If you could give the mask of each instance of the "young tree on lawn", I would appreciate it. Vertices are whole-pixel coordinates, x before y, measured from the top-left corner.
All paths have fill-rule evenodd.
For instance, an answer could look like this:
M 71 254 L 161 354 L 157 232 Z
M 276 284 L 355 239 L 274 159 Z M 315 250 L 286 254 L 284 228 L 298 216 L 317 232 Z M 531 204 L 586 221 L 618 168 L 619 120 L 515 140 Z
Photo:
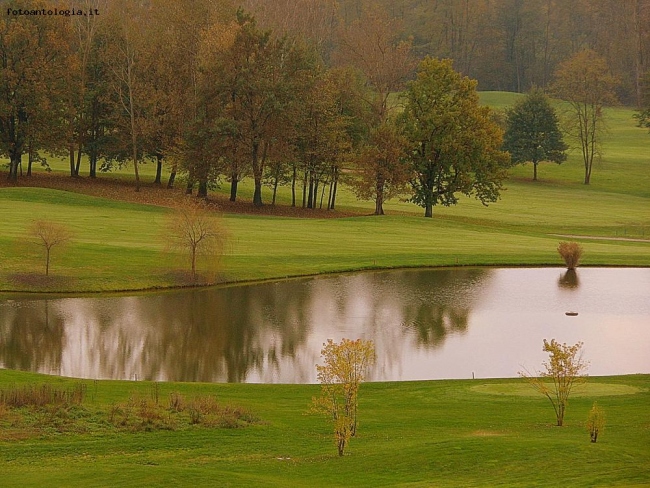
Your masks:
M 544 338 L 544 352 L 549 352 L 549 361 L 543 361 L 544 371 L 532 375 L 527 371 L 520 371 L 519 375 L 527 380 L 533 388 L 548 398 L 553 406 L 556 416 L 558 426 L 562 426 L 569 397 L 575 385 L 586 381 L 586 371 L 589 364 L 582 359 L 582 350 L 583 343 L 579 342 L 570 346 L 565 343 L 560 343 L 553 339 L 549 342 Z
M 559 98 L 568 102 L 570 108 L 567 121 L 567 132 L 573 139 L 577 140 L 581 149 L 585 171 L 584 184 L 590 183 L 594 160 L 602 155 L 602 139 L 605 128 L 603 110 L 605 106 L 615 104 L 617 100 L 615 92 L 617 81 L 608 71 L 606 60 L 591 50 L 582 50 L 561 64 L 555 72 L 555 80 L 551 89 L 552 93 Z
M 329 339 L 320 353 L 325 364 L 316 366 L 321 387 L 321 396 L 313 399 L 313 406 L 316 411 L 325 413 L 334 423 L 334 432 L 339 456 L 343 456 L 345 448 L 350 438 L 356 435 L 358 423 L 357 418 L 359 385 L 365 378 L 366 370 L 375 360 L 375 351 L 373 342 L 360 339 L 355 340 L 343 339 L 340 343 L 336 343 Z
M 45 275 L 48 276 L 49 274 L 52 250 L 55 247 L 63 247 L 71 238 L 71 234 L 69 230 L 65 225 L 46 220 L 37 220 L 32 223 L 27 232 L 28 237 L 37 245 L 43 248 L 45 256 Z
M 439 60 L 426 57 L 419 66 L 416 79 L 410 83 L 403 95 L 405 106 L 397 121 L 409 143 L 408 159 L 413 169 L 412 185 L 413 191 L 411 201 L 425 208 L 425 217 L 432 217 L 433 206 L 440 204 L 448 206 L 456 204 L 458 200 L 457 193 L 473 195 L 485 205 L 498 199 L 509 163 L 508 154 L 500 150 L 502 143 L 502 130 L 491 120 L 489 108 L 480 106 L 475 81 L 461 75 L 453 69 L 451 60 Z
M 533 180 L 537 181 L 537 168 L 539 163 L 543 161 L 555 162 L 559 164 L 566 160 L 566 151 L 569 147 L 564 143 L 557 116 L 547 97 L 540 90 L 534 90 L 507 112 L 507 127 L 505 132 L 503 148 L 510 153 L 512 162 L 518 164 L 529 162 L 533 163 Z
M 192 202 L 181 205 L 173 211 L 168 220 L 166 227 L 167 231 L 166 235 L 173 249 L 185 255 L 189 259 L 192 279 L 196 282 L 198 278 L 198 261 L 200 257 L 207 258 L 209 266 L 214 266 L 218 261 L 221 255 L 224 242 L 225 232 L 219 219 L 203 205 L 199 203 Z

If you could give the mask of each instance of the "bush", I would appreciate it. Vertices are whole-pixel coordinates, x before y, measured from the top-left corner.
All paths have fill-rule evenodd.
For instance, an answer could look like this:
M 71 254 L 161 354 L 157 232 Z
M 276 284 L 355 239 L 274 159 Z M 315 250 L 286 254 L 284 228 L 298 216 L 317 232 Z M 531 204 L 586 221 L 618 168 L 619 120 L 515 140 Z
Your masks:
M 590 433 L 591 442 L 593 443 L 597 442 L 598 435 L 604 430 L 605 422 L 605 418 L 603 410 L 602 410 L 595 401 L 589 413 L 587 423 L 586 425 L 587 429 Z
M 581 245 L 575 242 L 560 242 L 557 249 L 559 253 L 563 259 L 566 265 L 569 270 L 574 270 L 578 265 L 580 259 L 583 253 L 583 249 Z

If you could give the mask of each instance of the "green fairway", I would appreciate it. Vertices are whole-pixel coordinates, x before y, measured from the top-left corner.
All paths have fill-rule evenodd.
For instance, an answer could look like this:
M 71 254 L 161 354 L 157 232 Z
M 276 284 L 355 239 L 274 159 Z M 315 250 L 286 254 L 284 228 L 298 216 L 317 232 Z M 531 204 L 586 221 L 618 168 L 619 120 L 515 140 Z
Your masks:
M 217 429 L 197 428 L 183 431 L 66 433 L 41 433 L 35 438 L 0 441 L 3 487 L 75 486 L 304 486 L 563 486 L 650 486 L 650 375 L 633 376 L 590 378 L 586 388 L 570 400 L 565 427 L 554 427 L 555 416 L 549 402 L 540 395 L 522 393 L 529 388 L 522 380 L 486 380 L 377 383 L 362 384 L 360 395 L 360 429 L 357 437 L 352 439 L 345 457 L 338 458 L 328 422 L 308 412 L 311 398 L 318 393 L 318 385 L 188 384 L 160 384 L 161 403 L 167 403 L 170 392 L 214 394 L 221 401 L 248 407 L 262 423 L 239 429 Z M 151 382 L 88 382 L 87 409 L 111 405 L 136 394 L 146 398 L 152 390 Z M 61 386 L 75 384 L 73 380 L 0 370 L 0 389 L 29 382 L 39 384 L 46 381 Z M 597 444 L 591 444 L 584 424 L 594 400 L 604 409 L 608 422 Z
M 360 392 L 360 435 L 352 440 L 346 456 L 338 458 L 328 422 L 308 413 L 312 396 L 319 392 L 316 385 L 159 384 L 161 403 L 167 402 L 171 393 L 216 395 L 220 401 L 249 408 L 261 422 L 239 429 L 194 428 L 130 433 L 110 428 L 103 421 L 82 415 L 83 427 L 60 433 L 47 424 L 16 434 L 16 416 L 0 408 L 0 458 L 3 487 L 102 486 L 458 486 L 650 486 L 650 375 L 593 378 L 572 396 L 564 427 L 557 428 L 551 404 L 521 380 L 444 381 L 364 384 Z M 500 201 L 487 207 L 464 197 L 456 208 L 434 208 L 434 219 L 424 219 L 416 206 L 395 200 L 386 204 L 387 217 L 371 217 L 372 202 L 359 202 L 343 185 L 336 208 L 358 216 L 333 219 L 306 219 L 248 214 L 227 214 L 223 217 L 228 236 L 220 279 L 232 282 L 367 269 L 414 266 L 501 265 L 560 265 L 557 242 L 575 234 L 585 249 L 583 265 L 650 266 L 650 135 L 634 126 L 631 109 L 609 109 L 610 129 L 602 162 L 595 167 L 591 186 L 582 185 L 583 168 L 575 150 L 564 165 L 541 164 L 538 182 L 532 182 L 530 165 L 513 168 Z M 164 229 L 169 210 L 164 207 L 127 203 L 65 191 L 24 187 L 4 187 L 0 189 L 0 260 L 0 291 L 66 291 L 75 293 L 146 289 L 178 286 L 178 271 L 187 268 L 185 257 L 168 251 Z M 35 279 L 43 274 L 43 259 L 25 237 L 25 229 L 35 217 L 65 223 L 74 233 L 69 247 L 53 251 L 50 280 Z M 147 398 L 154 386 L 148 382 L 87 381 L 87 409 L 106 410 L 132 397 Z M 0 388 L 47 382 L 63 387 L 77 381 L 0 369 Z M 595 400 L 605 410 L 607 429 L 594 445 L 583 425 Z M 499 108 L 511 104 L 516 94 L 483 93 L 484 102 Z M 252 185 L 243 180 L 239 199 L 250 201 Z M 277 196 L 280 205 L 291 203 L 286 187 Z M 100 178 L 131 178 L 126 170 Z M 151 179 L 152 165 L 145 165 L 141 174 Z M 65 171 L 65 163 L 53 161 L 54 171 Z
M 608 109 L 609 133 L 606 140 L 604 158 L 594 169 L 591 186 L 582 185 L 582 164 L 575 149 L 565 164 L 541 164 L 540 181 L 532 182 L 530 165 L 513 167 L 500 201 L 487 207 L 472 199 L 464 198 L 455 207 L 434 207 L 434 219 L 421 218 L 422 208 L 396 200 L 386 204 L 387 217 L 370 216 L 372 202 L 359 202 L 343 184 L 338 196 L 337 208 L 360 216 L 335 219 L 304 219 L 255 215 L 227 214 L 224 219 L 229 234 L 220 279 L 231 282 L 375 268 L 470 265 L 556 265 L 561 263 L 555 249 L 564 236 L 579 236 L 585 250 L 583 265 L 650 265 L 650 135 L 635 126 L 630 108 Z M 0 271 L 0 291 L 64 291 L 85 292 L 131 290 L 178 286 L 178 271 L 186 270 L 186 257 L 167 253 L 164 226 L 169 210 L 161 207 L 132 204 L 67 192 L 36 188 L 0 187 L 1 222 L 0 251 L 3 267 Z M 52 279 L 45 281 L 35 278 L 43 273 L 44 261 L 36 247 L 27 243 L 24 230 L 35 217 L 66 223 L 75 236 L 66 250 L 53 249 Z M 521 95 L 498 92 L 481 93 L 484 103 L 505 108 Z M 240 201 L 250 201 L 253 186 L 246 180 L 240 184 Z M 278 205 L 290 205 L 289 188 L 282 188 L 278 196 Z M 102 178 L 129 178 L 128 168 Z M 65 161 L 51 160 L 55 171 L 65 172 Z M 143 165 L 143 178 L 150 178 L 154 165 Z M 266 202 L 270 200 L 268 188 L 264 190 Z

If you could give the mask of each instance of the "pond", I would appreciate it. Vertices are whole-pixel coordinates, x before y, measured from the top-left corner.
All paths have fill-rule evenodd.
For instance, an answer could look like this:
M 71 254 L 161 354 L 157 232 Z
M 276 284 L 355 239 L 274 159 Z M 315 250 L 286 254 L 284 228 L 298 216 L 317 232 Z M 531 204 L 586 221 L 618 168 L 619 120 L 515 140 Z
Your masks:
M 0 367 L 82 378 L 175 381 L 284 383 L 315 383 L 321 347 L 328 338 L 371 339 L 376 343 L 377 361 L 368 378 L 374 381 L 506 377 L 515 377 L 520 369 L 537 370 L 546 356 L 542 351 L 542 340 L 554 338 L 563 343 L 584 342 L 584 358 L 590 362 L 589 375 L 650 373 L 650 268 L 579 268 L 576 274 L 557 268 L 460 268 L 369 272 L 248 285 L 125 296 L 36 299 L 32 297 L 0 300 Z

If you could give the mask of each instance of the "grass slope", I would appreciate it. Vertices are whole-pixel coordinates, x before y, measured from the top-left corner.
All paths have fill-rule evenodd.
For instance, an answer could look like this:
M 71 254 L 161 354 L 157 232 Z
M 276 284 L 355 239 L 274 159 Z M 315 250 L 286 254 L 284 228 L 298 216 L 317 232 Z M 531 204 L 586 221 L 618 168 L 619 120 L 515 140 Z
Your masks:
M 433 220 L 420 217 L 422 210 L 409 203 L 393 201 L 386 205 L 387 217 L 371 217 L 372 202 L 360 202 L 342 185 L 336 207 L 359 217 L 332 219 L 303 219 L 236 214 L 224 216 L 229 236 L 222 277 L 230 282 L 385 267 L 476 265 L 540 265 L 561 263 L 554 248 L 565 235 L 641 240 L 581 239 L 585 250 L 584 265 L 650 265 L 650 137 L 644 129 L 636 128 L 631 109 L 615 108 L 607 110 L 609 132 L 604 145 L 604 156 L 594 169 L 591 186 L 582 185 L 583 167 L 575 149 L 565 164 L 542 164 L 539 181 L 533 183 L 531 165 L 513 167 L 500 201 L 487 207 L 472 199 L 463 198 L 458 205 L 450 208 L 435 207 Z M 160 207 L 119 202 L 109 199 L 46 189 L 3 186 L 0 190 L 0 221 L 3 231 L 0 235 L 0 291 L 110 291 L 178 286 L 178 270 L 186 268 L 185 257 L 165 253 L 164 224 L 168 210 Z M 35 280 L 44 267 L 43 260 L 24 237 L 26 227 L 34 217 L 65 221 L 73 230 L 76 238 L 65 252 L 54 249 L 51 281 Z M 482 102 L 501 109 L 510 105 L 521 95 L 499 92 L 481 93 Z M 240 183 L 240 201 L 250 201 L 253 187 L 248 180 Z M 290 205 L 290 189 L 282 188 L 278 196 L 279 205 Z M 65 172 L 65 161 L 51 160 L 54 170 Z M 154 166 L 149 164 L 142 167 L 144 178 L 150 178 Z M 130 178 L 124 171 L 107 177 Z M 265 188 L 265 201 L 271 200 Z M 218 191 L 225 195 L 227 187 Z
M 215 394 L 220 400 L 250 408 L 263 422 L 243 429 L 198 429 L 180 432 L 162 431 L 132 434 L 52 434 L 36 439 L 0 441 L 3 487 L 75 486 L 305 486 L 559 486 L 585 487 L 606 486 L 650 486 L 650 411 L 650 376 L 646 375 L 590 378 L 590 388 L 573 398 L 568 408 L 565 428 L 554 427 L 554 413 L 549 403 L 541 396 L 519 394 L 525 386 L 520 380 L 491 380 L 372 383 L 362 385 L 360 396 L 360 430 L 343 458 L 338 458 L 329 427 L 324 418 L 308 414 L 311 397 L 318 394 L 318 385 L 189 384 L 161 384 L 160 395 L 163 401 L 170 392 Z M 88 384 L 92 404 L 110 405 L 134 394 L 149 395 L 150 383 L 102 381 Z M 607 415 L 606 429 L 596 445 L 591 443 L 583 422 L 596 399 Z M 50 381 L 58 385 L 72 384 L 71 380 L 0 370 L 0 389 L 16 384 Z

